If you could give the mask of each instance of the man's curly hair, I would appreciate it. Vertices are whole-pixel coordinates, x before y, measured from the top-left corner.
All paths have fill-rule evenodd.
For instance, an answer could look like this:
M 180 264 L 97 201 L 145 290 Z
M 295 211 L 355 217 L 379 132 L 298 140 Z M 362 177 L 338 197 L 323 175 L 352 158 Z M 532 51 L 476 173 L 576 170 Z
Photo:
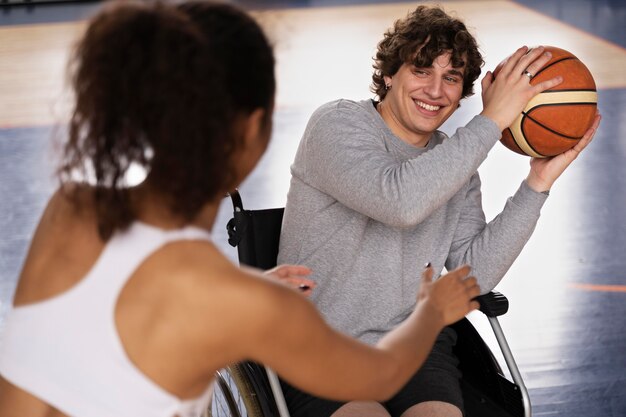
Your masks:
M 480 74 L 484 62 L 475 39 L 469 32 L 463 22 L 450 16 L 439 7 L 419 6 L 405 18 L 397 20 L 392 28 L 385 33 L 383 39 L 379 42 L 375 59 L 371 90 L 383 101 L 387 93 L 383 76 L 393 76 L 404 63 L 410 63 L 418 67 L 430 67 L 436 58 L 447 52 L 451 52 L 451 61 L 454 68 L 465 67 L 462 96 L 464 98 L 473 94 L 474 83 Z

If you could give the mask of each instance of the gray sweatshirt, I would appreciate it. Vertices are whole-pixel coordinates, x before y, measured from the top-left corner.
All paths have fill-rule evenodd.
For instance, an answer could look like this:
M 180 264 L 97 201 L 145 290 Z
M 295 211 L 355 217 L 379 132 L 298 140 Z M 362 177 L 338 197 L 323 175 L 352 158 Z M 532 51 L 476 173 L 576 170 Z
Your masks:
M 449 138 L 442 132 L 435 132 L 425 148 L 418 148 L 404 142 L 393 134 L 376 110 L 372 100 L 359 101 L 339 100 L 324 105 L 315 111 L 308 123 L 291 169 L 292 177 L 286 206 L 280 243 L 279 263 L 303 264 L 313 269 L 312 277 L 318 284 L 311 298 L 328 322 L 337 329 L 372 344 L 404 320 L 414 308 L 423 265 L 430 261 L 435 271 L 450 270 L 464 264 L 470 264 L 483 293 L 490 291 L 501 279 L 519 254 L 534 229 L 547 195 L 532 191 L 524 181 L 514 196 L 508 199 L 502 212 L 487 225 L 481 202 L 480 180 L 477 169 L 501 135 L 497 125 L 488 118 L 477 116 Z

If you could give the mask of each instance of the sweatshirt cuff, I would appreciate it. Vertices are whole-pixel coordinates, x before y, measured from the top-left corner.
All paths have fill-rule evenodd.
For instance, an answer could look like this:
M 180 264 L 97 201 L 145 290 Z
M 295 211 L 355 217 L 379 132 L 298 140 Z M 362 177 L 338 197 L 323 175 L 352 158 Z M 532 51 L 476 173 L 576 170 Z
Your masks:
M 548 194 L 532 190 L 528 185 L 525 179 L 521 184 L 516 193 L 510 199 L 511 203 L 521 208 L 524 208 L 532 217 L 538 216 L 541 209 L 548 197 Z M 534 212 L 534 216 L 530 214 Z

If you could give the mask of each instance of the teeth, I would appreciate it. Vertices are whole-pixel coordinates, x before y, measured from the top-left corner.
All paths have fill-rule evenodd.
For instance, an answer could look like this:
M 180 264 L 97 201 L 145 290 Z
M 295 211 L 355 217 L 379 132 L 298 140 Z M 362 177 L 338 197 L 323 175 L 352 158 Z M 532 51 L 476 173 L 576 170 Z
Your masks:
M 435 111 L 439 110 L 441 106 L 430 105 L 422 102 L 420 101 L 416 101 L 416 104 L 421 107 L 427 110 L 431 111 Z

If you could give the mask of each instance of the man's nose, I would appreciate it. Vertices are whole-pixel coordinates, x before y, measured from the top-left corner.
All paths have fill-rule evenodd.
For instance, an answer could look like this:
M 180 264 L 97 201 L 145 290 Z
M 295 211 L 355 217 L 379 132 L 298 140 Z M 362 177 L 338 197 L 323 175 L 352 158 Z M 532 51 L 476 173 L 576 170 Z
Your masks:
M 429 80 L 429 82 L 427 85 L 424 89 L 426 93 L 430 96 L 434 98 L 436 98 L 440 97 L 442 93 L 443 81 L 440 77 L 434 77 Z

